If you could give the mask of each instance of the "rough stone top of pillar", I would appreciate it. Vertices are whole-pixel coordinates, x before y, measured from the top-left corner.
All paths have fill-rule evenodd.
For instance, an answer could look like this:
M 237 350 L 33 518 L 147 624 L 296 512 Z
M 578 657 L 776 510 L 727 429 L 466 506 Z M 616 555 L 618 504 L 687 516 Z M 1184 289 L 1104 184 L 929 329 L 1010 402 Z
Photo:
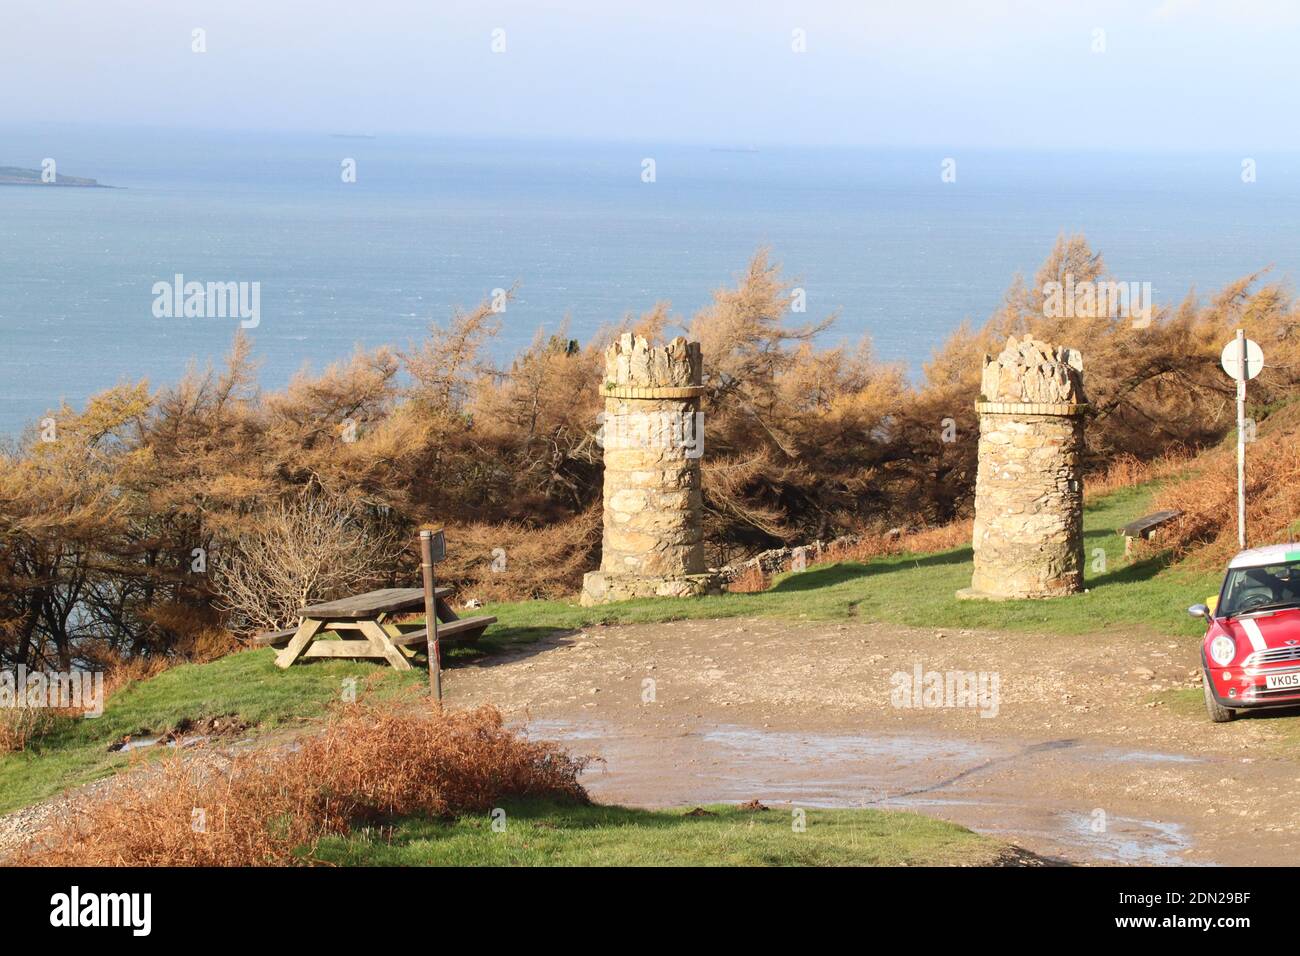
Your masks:
M 1077 350 L 1054 346 L 1034 339 L 1027 333 L 1021 341 L 1011 336 L 1003 351 L 995 359 L 985 355 L 981 386 L 980 403 L 1053 405 L 1058 406 L 1082 406 L 1088 402 L 1083 390 L 1083 366 L 1081 354 Z
M 624 332 L 606 351 L 606 391 L 628 387 L 653 389 L 660 388 L 693 388 L 702 384 L 701 344 L 678 337 L 663 345 L 653 347 L 646 338 Z

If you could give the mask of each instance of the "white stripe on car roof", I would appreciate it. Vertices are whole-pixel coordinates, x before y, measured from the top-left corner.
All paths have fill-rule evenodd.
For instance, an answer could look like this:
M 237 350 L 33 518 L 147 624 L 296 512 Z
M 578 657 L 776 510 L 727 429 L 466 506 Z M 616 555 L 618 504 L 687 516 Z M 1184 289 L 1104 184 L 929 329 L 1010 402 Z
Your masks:
M 1264 566 L 1283 563 L 1290 561 L 1300 561 L 1300 543 L 1294 543 L 1279 544 L 1245 550 L 1236 555 L 1229 563 L 1228 568 L 1253 567 Z

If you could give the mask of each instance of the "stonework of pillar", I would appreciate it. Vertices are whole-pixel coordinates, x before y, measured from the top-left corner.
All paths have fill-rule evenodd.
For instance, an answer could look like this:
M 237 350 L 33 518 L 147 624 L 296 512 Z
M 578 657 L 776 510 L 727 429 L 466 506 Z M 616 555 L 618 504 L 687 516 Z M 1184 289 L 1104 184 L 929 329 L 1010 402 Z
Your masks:
M 970 588 L 958 592 L 958 598 L 1012 599 L 1053 597 L 1083 590 L 1082 461 L 1087 400 L 1083 392 L 1082 359 L 1077 350 L 1049 345 L 1026 336 L 1020 342 L 1011 337 L 1004 351 L 994 359 L 986 355 L 979 403 L 980 427 L 973 541 L 974 569 Z
M 602 567 L 585 575 L 580 603 L 586 606 L 639 597 L 696 595 L 715 589 L 714 576 L 707 572 L 703 547 L 700 460 L 703 451 L 701 350 L 699 344 L 679 337 L 662 346 L 651 346 L 646 339 L 626 333 L 606 351 L 605 406 L 601 429 L 604 451 Z

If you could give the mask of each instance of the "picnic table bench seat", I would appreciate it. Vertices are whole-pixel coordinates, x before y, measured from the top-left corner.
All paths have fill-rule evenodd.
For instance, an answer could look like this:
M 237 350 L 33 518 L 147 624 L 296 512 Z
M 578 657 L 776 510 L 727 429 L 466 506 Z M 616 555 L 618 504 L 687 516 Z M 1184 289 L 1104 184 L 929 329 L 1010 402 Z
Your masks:
M 270 632 L 263 632 L 258 634 L 253 638 L 252 643 L 256 646 L 280 646 L 288 642 L 296 632 L 297 628 L 296 627 Z
M 453 638 L 465 642 L 473 642 L 492 624 L 498 619 L 493 616 L 479 616 L 470 618 L 461 618 L 445 623 L 439 622 L 438 633 L 440 642 Z M 429 636 L 427 626 L 408 633 L 392 639 L 393 644 L 400 647 L 406 647 L 424 645 L 428 643 Z

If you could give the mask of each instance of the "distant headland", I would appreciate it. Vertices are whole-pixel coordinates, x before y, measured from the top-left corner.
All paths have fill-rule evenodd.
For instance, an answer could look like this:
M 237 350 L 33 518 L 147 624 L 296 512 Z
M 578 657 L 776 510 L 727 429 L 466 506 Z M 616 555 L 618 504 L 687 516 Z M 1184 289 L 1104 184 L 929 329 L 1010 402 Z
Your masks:
M 0 166 L 0 185 L 48 186 L 94 188 L 119 188 L 100 183 L 94 179 L 57 174 L 52 182 L 44 181 L 41 169 L 28 169 L 16 167 Z

